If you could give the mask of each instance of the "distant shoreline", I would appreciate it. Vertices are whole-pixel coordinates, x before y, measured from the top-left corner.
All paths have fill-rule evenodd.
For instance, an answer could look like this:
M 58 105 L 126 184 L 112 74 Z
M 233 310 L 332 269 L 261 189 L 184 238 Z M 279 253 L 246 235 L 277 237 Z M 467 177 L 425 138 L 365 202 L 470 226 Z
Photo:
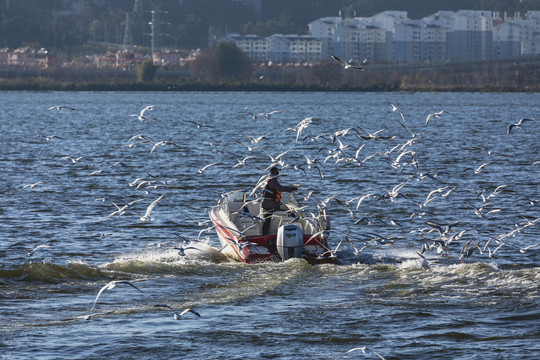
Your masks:
M 254 69 L 253 76 L 245 79 L 198 79 L 187 70 L 158 70 L 152 80 L 137 83 L 136 72 L 110 69 L 78 69 L 64 68 L 39 70 L 41 69 L 0 68 L 0 91 L 198 91 L 323 92 L 540 92 L 540 57 L 511 61 L 441 64 L 389 65 L 371 65 L 364 71 L 349 72 L 333 67 L 275 69 Z
M 0 91 L 34 91 L 38 92 L 59 91 L 115 91 L 138 92 L 158 91 L 163 92 L 191 92 L 195 91 L 202 92 L 220 92 L 224 91 L 251 92 L 494 92 L 540 92 L 540 85 L 532 87 L 495 86 L 434 85 L 426 86 L 404 85 L 396 82 L 365 85 L 337 85 L 325 86 L 314 84 L 262 84 L 246 82 L 200 83 L 175 83 L 151 82 L 143 83 L 131 82 L 99 81 L 95 82 L 87 81 L 55 81 L 39 79 L 34 81 L 29 79 L 21 80 L 9 79 L 0 79 Z

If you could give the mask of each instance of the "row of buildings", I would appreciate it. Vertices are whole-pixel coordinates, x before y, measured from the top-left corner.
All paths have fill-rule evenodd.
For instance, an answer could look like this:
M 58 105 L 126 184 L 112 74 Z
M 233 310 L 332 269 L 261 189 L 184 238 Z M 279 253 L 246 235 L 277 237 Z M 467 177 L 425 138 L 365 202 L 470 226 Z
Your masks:
M 233 42 L 255 62 L 271 61 L 281 63 L 311 63 L 329 59 L 331 54 L 354 62 L 367 61 L 374 63 L 437 63 L 467 61 L 484 61 L 540 55 L 540 11 L 530 11 L 522 15 L 517 13 L 512 16 L 490 11 L 460 10 L 455 12 L 451 11 L 441 11 L 421 19 L 409 19 L 406 11 L 385 11 L 370 17 L 327 17 L 318 19 L 308 24 L 309 35 L 288 35 L 276 34 L 266 37 L 233 33 L 225 35 L 221 40 Z
M 457 11 L 441 11 L 421 19 L 409 19 L 406 11 L 385 11 L 370 17 L 349 17 L 345 16 L 320 18 L 308 24 L 309 35 L 288 35 L 276 34 L 266 37 L 230 33 L 219 39 L 234 43 L 256 63 L 283 63 L 310 64 L 330 59 L 331 54 L 356 63 L 367 61 L 374 64 L 411 63 L 439 63 L 473 61 L 484 61 L 536 56 L 540 55 L 540 11 L 531 11 L 510 16 L 490 11 L 461 10 Z M 152 59 L 154 64 L 172 68 L 181 67 L 198 56 L 198 50 L 186 56 L 178 51 L 163 49 L 154 52 L 152 57 L 125 49 L 114 53 L 89 55 L 67 61 L 55 59 L 55 66 L 132 69 L 136 64 L 146 59 Z M 0 66 L 8 66 L 48 68 L 50 64 L 50 55 L 46 49 L 21 48 L 16 50 L 0 49 Z
M 153 58 L 140 52 L 122 49 L 117 51 L 109 51 L 105 53 L 83 55 L 76 57 L 69 57 L 59 54 L 51 55 L 46 48 L 36 49 L 29 47 L 22 47 L 13 50 L 6 48 L 0 48 L 0 67 L 16 68 L 47 69 L 52 67 L 80 68 L 133 70 L 137 64 L 147 60 L 152 60 L 155 65 L 174 69 L 183 67 L 198 56 L 200 49 L 193 50 L 187 54 L 177 51 L 169 49 L 164 49 L 154 52 Z

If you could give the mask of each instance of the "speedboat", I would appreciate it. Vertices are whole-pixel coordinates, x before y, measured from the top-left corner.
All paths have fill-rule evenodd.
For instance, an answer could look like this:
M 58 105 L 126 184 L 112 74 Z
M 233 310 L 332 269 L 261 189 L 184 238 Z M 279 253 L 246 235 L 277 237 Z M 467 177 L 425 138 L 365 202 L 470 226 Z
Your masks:
M 263 215 L 261 204 L 262 198 L 248 200 L 245 191 L 235 190 L 222 195 L 216 206 L 209 211 L 209 215 L 220 241 L 222 248 L 222 253 L 235 260 L 247 263 L 252 263 L 274 261 L 284 261 L 293 258 L 302 258 L 311 264 L 330 263 L 336 262 L 336 257 L 329 247 L 327 240 L 330 229 L 330 224 L 326 207 L 322 207 L 317 211 L 317 215 L 306 216 L 304 212 L 305 206 L 301 206 L 292 193 L 282 192 L 281 197 L 281 207 L 272 214 L 269 233 L 262 235 Z

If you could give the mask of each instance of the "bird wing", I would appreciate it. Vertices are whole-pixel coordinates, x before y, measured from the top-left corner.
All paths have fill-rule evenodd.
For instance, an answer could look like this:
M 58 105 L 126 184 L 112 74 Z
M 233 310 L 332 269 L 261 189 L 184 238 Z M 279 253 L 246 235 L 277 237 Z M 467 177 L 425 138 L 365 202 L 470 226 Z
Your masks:
M 337 61 L 345 65 L 349 65 L 348 64 L 336 56 L 332 55 L 331 56 L 332 58 Z
M 160 307 L 167 308 L 174 312 L 174 309 L 171 307 L 165 304 L 157 304 L 153 306 L 156 307 Z
M 149 205 L 144 216 L 146 218 L 150 217 L 151 212 L 158 202 L 162 199 L 164 195 L 162 195 L 153 202 Z
M 187 313 L 188 312 L 190 312 L 199 317 L 201 317 L 201 315 L 196 311 L 190 308 L 188 308 L 186 309 L 180 313 L 181 316 Z
M 99 291 L 94 301 L 93 306 L 91 310 L 93 311 L 95 307 L 97 301 L 100 296 L 103 292 L 103 291 L 112 289 L 113 288 L 116 286 L 116 281 L 111 281 L 102 287 Z

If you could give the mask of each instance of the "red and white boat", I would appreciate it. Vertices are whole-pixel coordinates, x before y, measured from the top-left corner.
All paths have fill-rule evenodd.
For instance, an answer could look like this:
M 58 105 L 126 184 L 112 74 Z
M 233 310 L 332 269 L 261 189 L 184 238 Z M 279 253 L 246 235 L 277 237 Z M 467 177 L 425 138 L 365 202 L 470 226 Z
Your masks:
M 303 210 L 292 193 L 283 192 L 281 196 L 282 205 L 280 210 L 274 212 L 271 219 L 269 234 L 262 235 L 262 227 L 264 220 L 262 219 L 261 198 L 250 200 L 246 200 L 246 193 L 242 191 L 232 191 L 222 196 L 217 205 L 210 210 L 209 215 L 220 241 L 223 253 L 233 259 L 246 263 L 251 263 L 271 261 L 283 261 L 292 258 L 302 258 L 312 264 L 327 263 L 333 263 L 337 261 L 333 252 L 329 249 L 327 240 L 330 228 L 326 208 L 320 209 L 315 217 L 311 215 L 305 217 Z

